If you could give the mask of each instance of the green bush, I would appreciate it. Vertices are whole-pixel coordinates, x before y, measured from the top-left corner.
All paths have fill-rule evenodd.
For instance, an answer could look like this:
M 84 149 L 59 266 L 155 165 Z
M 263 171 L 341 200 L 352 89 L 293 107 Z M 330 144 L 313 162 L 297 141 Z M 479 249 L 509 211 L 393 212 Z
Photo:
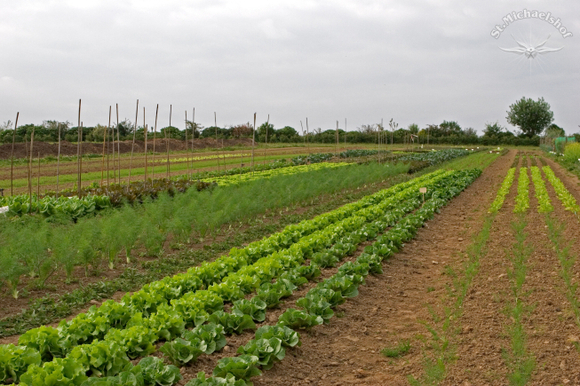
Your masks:
M 570 143 L 566 145 L 564 152 L 564 158 L 566 161 L 573 162 L 577 162 L 580 158 L 580 143 Z

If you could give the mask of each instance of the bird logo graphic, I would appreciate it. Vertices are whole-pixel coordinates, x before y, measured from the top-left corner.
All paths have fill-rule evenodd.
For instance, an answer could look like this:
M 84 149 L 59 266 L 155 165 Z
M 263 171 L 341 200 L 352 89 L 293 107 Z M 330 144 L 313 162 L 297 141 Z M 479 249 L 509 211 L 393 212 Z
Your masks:
M 544 54 L 559 51 L 563 49 L 564 47 L 555 48 L 545 47 L 544 46 L 548 41 L 550 39 L 551 35 L 550 35 L 542 42 L 536 45 L 523 43 L 519 41 L 512 35 L 512 37 L 519 47 L 509 48 L 505 48 L 499 47 L 502 51 L 513 53 L 524 56 L 529 59 L 534 59 L 540 54 Z

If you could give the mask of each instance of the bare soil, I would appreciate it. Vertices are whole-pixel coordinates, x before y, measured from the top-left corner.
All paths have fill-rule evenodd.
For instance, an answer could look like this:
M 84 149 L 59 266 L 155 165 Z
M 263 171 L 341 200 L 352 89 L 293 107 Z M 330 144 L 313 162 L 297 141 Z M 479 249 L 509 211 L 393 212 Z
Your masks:
M 194 149 L 198 149 L 235 146 L 251 146 L 253 141 L 249 138 L 218 140 L 211 138 L 200 138 L 193 140 L 193 145 Z M 183 151 L 191 149 L 191 140 L 189 140 L 186 146 L 185 141 L 174 139 L 163 139 L 149 140 L 147 145 L 150 152 L 155 147 L 158 152 L 166 151 L 168 145 L 170 151 Z M 0 144 L 0 159 L 10 159 L 12 154 L 17 158 L 28 158 L 30 150 L 30 144 L 22 143 L 14 143 L 14 153 L 12 153 L 12 144 Z M 110 146 L 114 146 L 116 153 L 119 148 L 121 153 L 130 153 L 132 150 L 136 153 L 143 153 L 145 148 L 145 142 L 141 140 L 136 140 L 133 148 L 132 141 L 127 140 L 111 142 Z M 33 157 L 36 158 L 40 152 L 40 158 L 50 156 L 58 156 L 58 143 L 33 142 Z M 81 154 L 103 154 L 103 143 L 83 142 L 81 146 Z M 79 153 L 77 144 L 66 141 L 61 141 L 61 156 L 75 156 Z

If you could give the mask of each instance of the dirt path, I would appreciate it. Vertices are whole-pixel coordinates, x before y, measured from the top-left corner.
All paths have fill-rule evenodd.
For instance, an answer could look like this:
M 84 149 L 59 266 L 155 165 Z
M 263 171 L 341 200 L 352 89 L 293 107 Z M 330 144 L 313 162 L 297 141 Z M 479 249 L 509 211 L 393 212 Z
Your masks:
M 500 158 L 483 172 L 481 177 L 430 221 L 425 228 L 419 230 L 416 238 L 386 263 L 383 275 L 367 277 L 367 285 L 359 287 L 360 295 L 348 301 L 337 309 L 337 313 L 343 317 L 333 317 L 328 325 L 318 326 L 309 333 L 302 333 L 303 346 L 299 349 L 289 350 L 285 359 L 253 381 L 255 386 L 276 385 L 348 385 L 408 385 L 407 376 L 411 374 L 419 375 L 423 368 L 423 355 L 417 340 L 429 333 L 421 321 L 431 321 L 430 305 L 434 313 L 443 313 L 443 306 L 440 299 L 445 296 L 450 279 L 445 273 L 447 265 L 460 266 L 471 236 L 479 231 L 481 221 L 515 155 L 513 151 L 508 155 Z M 379 352 L 386 347 L 391 347 L 406 339 L 411 340 L 411 351 L 400 359 L 388 359 Z

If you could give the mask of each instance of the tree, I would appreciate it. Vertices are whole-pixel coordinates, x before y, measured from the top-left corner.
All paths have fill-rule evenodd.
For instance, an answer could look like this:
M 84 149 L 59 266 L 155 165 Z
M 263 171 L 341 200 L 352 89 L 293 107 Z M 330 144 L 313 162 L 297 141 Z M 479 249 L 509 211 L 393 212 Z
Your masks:
M 523 98 L 510 106 L 510 110 L 507 113 L 507 119 L 508 123 L 519 127 L 523 135 L 531 138 L 532 137 L 541 133 L 554 121 L 553 113 L 550 109 L 550 105 L 541 97 L 536 101 L 532 100 L 534 99 L 522 97 Z
M 413 123 L 408 126 L 408 131 L 412 134 L 418 134 L 419 132 L 419 126 L 415 123 Z
M 459 135 L 462 131 L 462 130 L 459 124 L 455 121 L 446 121 L 444 120 L 439 126 L 445 133 L 445 135 Z

